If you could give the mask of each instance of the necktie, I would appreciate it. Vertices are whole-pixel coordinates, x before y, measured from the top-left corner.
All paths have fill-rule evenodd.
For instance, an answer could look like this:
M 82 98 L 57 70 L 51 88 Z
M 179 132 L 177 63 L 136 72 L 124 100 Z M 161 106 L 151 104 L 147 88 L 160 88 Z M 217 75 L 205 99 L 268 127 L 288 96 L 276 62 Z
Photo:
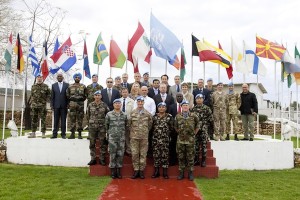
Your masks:
M 111 92 L 111 88 L 108 89 L 108 94 L 109 102 L 111 102 L 112 93 Z
M 59 86 L 60 93 L 62 90 L 62 83 L 60 81 Z
M 166 94 L 163 94 L 162 97 L 163 102 L 165 102 L 165 98 L 166 100 L 165 95 Z
M 123 102 L 122 111 L 125 112 L 125 103 L 126 99 L 124 97 Z
M 178 84 L 177 87 L 177 92 L 180 92 L 180 89 Z
M 181 113 L 181 107 L 179 103 L 178 106 L 178 113 Z

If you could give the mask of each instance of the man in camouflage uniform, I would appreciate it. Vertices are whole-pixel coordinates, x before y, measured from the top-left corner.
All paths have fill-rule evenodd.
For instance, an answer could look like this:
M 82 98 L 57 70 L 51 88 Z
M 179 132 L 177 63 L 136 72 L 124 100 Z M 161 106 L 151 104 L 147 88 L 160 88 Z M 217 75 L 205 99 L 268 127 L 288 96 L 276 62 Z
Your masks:
M 153 118 L 153 129 L 152 146 L 153 150 L 154 166 L 155 169 L 152 178 L 156 178 L 160 176 L 160 174 L 159 169 L 161 165 L 163 169 L 163 177 L 166 179 L 170 178 L 169 177 L 167 172 L 169 163 L 168 158 L 169 160 L 169 140 L 170 134 L 173 129 L 173 124 L 174 124 L 172 115 L 167 113 L 166 112 L 167 108 L 167 104 L 163 102 L 162 102 L 158 104 L 158 112 Z
M 46 114 L 47 116 L 46 104 L 50 97 L 51 92 L 49 88 L 46 84 L 43 83 L 43 76 L 39 73 L 36 78 L 36 82 L 33 86 L 32 84 L 31 93 L 31 102 L 32 126 L 32 133 L 27 137 L 30 138 L 35 138 L 36 136 L 35 132 L 36 132 L 38 124 L 39 124 L 39 119 L 41 119 L 41 124 L 42 138 L 45 138 L 46 126 Z
M 116 178 L 122 179 L 120 168 L 122 167 L 125 148 L 125 134 L 127 126 L 127 117 L 125 113 L 121 111 L 121 100 L 116 98 L 113 102 L 113 104 L 114 110 L 107 113 L 106 117 L 105 118 L 105 126 L 107 131 L 108 143 L 108 149 L 110 156 L 110 161 L 109 166 L 111 169 L 111 176 L 113 179 Z
M 78 139 L 82 139 L 81 133 L 83 129 L 82 124 L 83 119 L 84 115 L 84 101 L 86 100 L 87 94 L 87 90 L 85 85 L 80 83 L 80 81 L 82 77 L 81 73 L 75 73 L 73 76 L 75 83 L 71 84 L 67 90 L 67 94 L 66 94 L 69 101 L 69 108 L 70 112 L 69 117 L 70 115 L 71 133 L 69 139 L 75 139 L 76 122 L 77 120 L 77 123 Z
M 211 100 L 211 96 L 215 90 L 213 87 L 213 80 L 212 78 L 208 78 L 207 81 L 206 89 L 210 92 L 210 98 Z M 210 140 L 213 140 L 214 138 L 214 122 L 212 121 L 208 126 L 208 133 Z M 208 104 L 210 105 L 208 105 L 211 110 L 212 114 L 213 112 L 213 107 L 211 103 Z
M 188 177 L 191 182 L 194 178 L 193 173 L 194 168 L 195 146 L 195 135 L 198 133 L 199 129 L 199 120 L 198 116 L 194 113 L 189 112 L 189 102 L 185 101 L 184 100 L 181 104 L 181 106 L 182 112 L 176 115 L 175 120 L 174 126 L 177 133 L 178 133 L 177 146 L 177 150 L 179 165 L 179 176 L 176 178 L 181 181 L 184 177 L 184 172 L 185 168 L 187 168 L 189 172 L 188 173 Z
M 217 91 L 214 92 L 211 97 L 211 101 L 213 108 L 214 125 L 215 139 L 217 141 L 222 140 L 220 141 L 225 141 L 225 138 L 224 140 L 223 135 L 226 130 L 226 112 L 227 100 L 225 92 L 222 91 L 223 87 L 223 83 L 219 82 L 217 85 Z
M 208 129 L 210 124 L 213 123 L 213 116 L 210 108 L 207 106 L 203 104 L 204 98 L 205 97 L 201 94 L 197 94 L 195 98 L 196 100 L 196 104 L 197 105 L 192 108 L 191 112 L 193 112 L 198 115 L 199 120 L 200 128 L 197 134 L 196 133 L 195 150 L 195 156 L 194 165 L 199 165 L 200 163 L 199 157 L 200 153 L 200 144 L 201 146 L 202 159 L 201 162 L 201 167 L 205 167 L 206 165 L 206 155 L 207 149 L 208 133 Z
M 90 84 L 86 87 L 88 96 L 87 97 L 87 106 L 92 102 L 94 101 L 94 93 L 99 90 L 101 90 L 104 88 L 99 84 L 98 83 L 98 76 L 97 74 L 93 74 L 92 77 L 92 83 Z
M 100 143 L 100 164 L 104 166 L 105 166 L 105 155 L 107 150 L 107 146 L 105 137 L 106 137 L 105 117 L 109 110 L 108 106 L 102 101 L 101 100 L 102 96 L 100 90 L 94 93 L 94 102 L 90 103 L 87 110 L 87 117 L 89 125 L 90 139 L 90 143 L 89 147 L 90 149 L 91 161 L 87 164 L 90 165 L 94 165 L 97 163 L 96 160 L 96 139 L 98 139 L 99 137 Z
M 238 116 L 238 111 L 241 105 L 241 98 L 239 93 L 234 92 L 234 86 L 232 82 L 231 81 L 228 85 L 229 90 L 227 96 L 226 94 L 227 101 L 226 118 L 226 126 L 227 132 L 226 130 L 227 135 L 225 139 L 230 141 L 230 137 L 229 137 L 231 130 L 231 119 L 232 121 L 234 137 L 234 140 L 239 141 L 238 137 L 237 136 Z
M 122 86 L 123 87 L 121 83 L 122 83 L 121 77 L 120 76 L 116 76 L 118 77 L 115 77 L 115 83 L 112 88 L 118 90 L 121 95 L 122 90 Z
M 148 134 L 152 127 L 152 116 L 144 107 L 144 97 L 140 96 L 136 98 L 137 104 L 137 108 L 134 109 L 131 113 L 130 117 L 128 121 L 128 124 L 130 128 L 130 136 L 131 140 L 130 140 L 132 156 L 132 160 L 134 171 L 134 175 L 130 178 L 135 179 L 139 177 L 143 180 L 145 178 L 144 174 L 144 170 L 146 166 L 146 158 L 148 147 Z

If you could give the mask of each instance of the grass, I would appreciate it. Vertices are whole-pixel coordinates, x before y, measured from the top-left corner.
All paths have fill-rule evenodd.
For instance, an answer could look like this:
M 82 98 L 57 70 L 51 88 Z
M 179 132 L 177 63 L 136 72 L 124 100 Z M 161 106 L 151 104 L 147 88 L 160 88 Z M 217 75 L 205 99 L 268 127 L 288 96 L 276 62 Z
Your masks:
M 284 200 L 299 199 L 300 195 L 300 189 L 299 191 L 300 183 L 299 181 L 300 177 L 300 168 L 293 169 L 287 170 L 251 171 L 243 171 L 239 170 L 229 171 L 225 170 L 220 172 L 220 177 L 217 179 L 206 179 L 202 178 L 194 180 L 201 193 L 206 200 L 241 200 L 239 199 L 248 200 L 278 200 Z
M 52 199 L 57 199 L 72 200 L 77 199 L 84 200 L 97 199 L 111 179 L 108 177 L 90 177 L 88 174 L 88 168 L 80 168 L 58 167 L 42 166 L 22 165 L 4 164 L 0 164 L 0 172 L 1 176 L 0 185 L 0 200 L 10 200 L 12 199 L 16 200 L 43 199 L 47 200 Z

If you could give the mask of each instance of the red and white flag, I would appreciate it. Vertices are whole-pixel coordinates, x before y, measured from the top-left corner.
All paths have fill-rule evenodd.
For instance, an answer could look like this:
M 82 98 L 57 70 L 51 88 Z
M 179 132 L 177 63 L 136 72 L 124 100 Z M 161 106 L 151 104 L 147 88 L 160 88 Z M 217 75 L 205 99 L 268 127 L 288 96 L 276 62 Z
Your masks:
M 134 72 L 138 72 L 138 59 L 143 60 L 148 63 L 150 63 L 150 58 L 152 54 L 152 52 L 150 46 L 150 42 L 146 34 L 144 29 L 140 23 L 139 21 L 138 26 L 138 27 L 136 31 L 128 43 L 128 50 L 127 48 L 128 57 L 127 59 L 133 63 L 134 67 Z
M 47 60 L 47 45 L 46 40 L 43 44 L 43 55 L 42 59 L 43 58 L 41 66 L 41 72 L 43 76 L 43 80 L 45 80 L 49 74 L 49 72 Z

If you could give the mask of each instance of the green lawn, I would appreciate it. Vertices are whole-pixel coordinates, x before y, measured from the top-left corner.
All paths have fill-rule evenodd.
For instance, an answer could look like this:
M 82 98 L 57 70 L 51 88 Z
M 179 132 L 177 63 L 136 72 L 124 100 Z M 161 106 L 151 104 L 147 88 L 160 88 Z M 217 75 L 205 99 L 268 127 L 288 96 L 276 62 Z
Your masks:
M 294 168 L 296 169 L 286 170 L 262 171 L 240 171 L 242 170 L 226 171 L 227 170 L 220 171 L 220 177 L 217 179 L 207 179 L 203 178 L 194 180 L 196 184 L 203 196 L 205 200 L 251 200 L 249 199 L 258 200 L 289 200 L 300 199 L 300 168 Z
M 4 164 L 0 164 L 0 172 L 1 176 L 0 183 L 0 200 L 22 200 L 43 199 L 47 200 L 51 199 L 55 200 L 59 199 L 70 200 L 78 199 L 83 200 L 97 199 L 111 179 L 108 177 L 90 177 L 88 174 L 88 168 L 80 168 L 58 167 L 42 166 L 22 165 Z

